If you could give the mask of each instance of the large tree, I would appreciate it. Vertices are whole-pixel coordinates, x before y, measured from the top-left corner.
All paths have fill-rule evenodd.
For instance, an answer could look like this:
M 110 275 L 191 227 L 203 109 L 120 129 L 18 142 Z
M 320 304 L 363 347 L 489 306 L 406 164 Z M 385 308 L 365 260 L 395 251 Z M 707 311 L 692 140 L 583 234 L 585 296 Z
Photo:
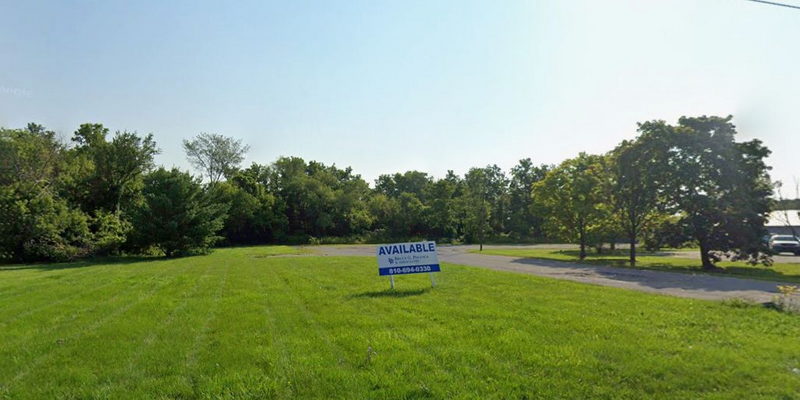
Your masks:
M 448 175 L 446 178 L 437 180 L 427 186 L 424 197 L 427 201 L 425 221 L 426 230 L 430 238 L 444 238 L 451 239 L 456 235 L 457 231 L 456 197 L 458 188 L 460 181 L 452 171 L 448 171 Z
M 466 227 L 466 237 L 471 242 L 478 242 L 481 252 L 487 234 L 490 229 L 490 221 L 492 209 L 491 204 L 491 198 L 492 194 L 490 178 L 485 168 L 471 168 L 465 175 L 464 183 L 465 187 L 464 199 L 463 200 L 466 219 L 465 223 Z
M 375 182 L 375 190 L 388 196 L 397 198 L 403 193 L 411 193 L 421 200 L 425 200 L 424 197 L 426 187 L 431 184 L 432 178 L 426 173 L 414 170 L 403 173 L 388 174 L 380 175 Z
M 590 235 L 596 226 L 600 225 L 606 217 L 604 205 L 607 201 L 605 194 L 605 161 L 603 156 L 580 153 L 578 157 L 564 161 L 559 165 L 548 172 L 544 179 L 534 184 L 533 194 L 536 201 L 535 208 L 547 216 L 547 223 L 556 234 L 569 241 L 578 241 L 580 248 L 580 258 L 584 259 L 586 255 L 586 247 L 590 242 Z
M 123 203 L 136 195 L 141 188 L 141 177 L 154 167 L 154 156 L 159 152 L 152 134 L 141 136 L 134 132 L 118 131 L 107 141 L 108 129 L 101 124 L 82 124 L 74 134 L 72 140 L 77 144 L 72 162 L 74 167 L 84 165 L 86 170 L 82 172 L 83 187 L 76 200 L 80 202 L 84 210 L 91 212 L 102 210 L 110 212 L 119 212 Z
M 49 186 L 57 182 L 59 173 L 64 169 L 65 155 L 65 145 L 56 139 L 55 132 L 47 130 L 41 125 L 31 123 L 24 129 L 0 129 L 0 185 L 5 185 L 17 182 L 38 183 Z
M 731 117 L 702 116 L 692 118 L 683 116 L 674 128 L 667 158 L 666 191 L 674 209 L 680 216 L 680 223 L 699 245 L 703 268 L 712 269 L 723 253 L 734 259 L 768 263 L 772 260 L 766 255 L 762 239 L 766 232 L 764 226 L 771 204 L 772 185 L 768 173 L 769 168 L 764 161 L 771 152 L 758 140 L 735 142 L 736 130 Z
M 249 149 L 249 146 L 243 145 L 241 140 L 232 138 L 217 134 L 202 133 L 191 140 L 184 140 L 183 145 L 184 149 L 191 164 L 207 178 L 211 184 L 217 183 L 224 177 L 231 177 L 239 167 Z
M 285 239 L 286 220 L 282 208 L 277 205 L 275 196 L 267 192 L 264 187 L 251 185 L 245 174 L 238 174 L 230 180 L 209 187 L 216 201 L 229 205 L 229 210 L 226 216 L 222 233 L 226 240 L 226 244 L 266 244 Z
M 521 238 L 528 238 L 532 236 L 540 236 L 542 233 L 542 217 L 533 212 L 533 199 L 532 195 L 533 185 L 537 182 L 543 179 L 549 169 L 547 165 L 535 166 L 529 157 L 518 161 L 520 162 L 511 169 L 511 178 L 509 182 L 509 214 L 508 229 L 514 234 Z
M 58 190 L 62 180 L 62 173 L 66 166 L 65 146 L 57 140 L 54 133 L 37 124 L 29 124 L 26 129 L 0 129 L 0 260 L 28 261 L 49 260 L 63 261 L 90 254 L 94 249 L 94 238 L 89 230 L 90 218 L 59 195 Z
M 510 210 L 508 190 L 509 180 L 504 172 L 499 166 L 493 164 L 482 168 L 486 181 L 487 199 L 490 205 L 489 224 L 490 233 L 495 234 L 507 233 L 510 216 Z
M 282 157 L 272 164 L 269 181 L 270 191 L 277 196 L 280 206 L 285 208 L 290 240 L 297 241 L 307 240 L 309 236 L 319 237 L 335 235 L 342 236 L 363 233 L 372 223 L 372 216 L 368 213 L 367 203 L 369 195 L 369 188 L 366 182 L 349 168 L 342 169 L 313 161 L 307 163 L 300 157 Z
M 638 129 L 641 134 L 636 140 L 624 141 L 610 153 L 609 167 L 610 173 L 610 188 L 609 193 L 616 218 L 629 241 L 629 262 L 632 267 L 636 265 L 636 244 L 642 230 L 658 216 L 663 200 L 664 169 L 667 165 L 667 154 L 673 129 L 662 121 L 653 121 L 640 124 Z

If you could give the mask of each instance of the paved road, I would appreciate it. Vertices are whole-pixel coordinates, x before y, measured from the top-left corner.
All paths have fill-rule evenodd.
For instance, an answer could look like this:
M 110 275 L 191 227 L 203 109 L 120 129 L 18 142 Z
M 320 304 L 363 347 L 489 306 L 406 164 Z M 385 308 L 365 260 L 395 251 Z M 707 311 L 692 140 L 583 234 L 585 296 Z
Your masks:
M 757 302 L 769 302 L 777 292 L 776 287 L 781 282 L 776 282 L 699 274 L 679 273 L 600 266 L 515 257 L 486 255 L 470 253 L 477 246 L 439 246 L 439 258 L 442 262 L 536 275 L 579 282 L 682 297 L 713 300 L 739 298 Z M 375 245 L 358 245 L 356 246 L 313 246 L 309 248 L 319 255 L 366 256 L 375 256 Z M 491 246 L 491 248 L 518 248 L 521 246 Z

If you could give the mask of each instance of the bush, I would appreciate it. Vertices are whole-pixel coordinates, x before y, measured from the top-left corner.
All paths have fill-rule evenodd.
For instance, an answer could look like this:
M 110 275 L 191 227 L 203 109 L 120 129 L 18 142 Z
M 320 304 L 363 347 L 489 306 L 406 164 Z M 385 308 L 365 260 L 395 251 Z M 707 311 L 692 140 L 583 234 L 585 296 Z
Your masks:
M 144 251 L 154 247 L 160 250 L 168 257 L 204 252 L 221 238 L 216 234 L 222 229 L 227 206 L 214 201 L 211 195 L 205 191 L 198 179 L 176 169 L 168 170 L 161 168 L 144 177 L 143 202 L 132 213 L 133 230 L 131 236 L 131 243 L 138 251 Z
M 686 231 L 685 227 L 673 218 L 666 218 L 657 221 L 650 227 L 642 232 L 644 246 L 647 251 L 656 251 L 666 247 L 678 248 L 683 247 L 691 241 L 691 237 Z
M 66 261 L 91 254 L 93 247 L 93 240 L 89 225 L 89 218 L 79 210 L 70 208 L 65 201 L 52 194 L 47 188 L 35 183 L 16 183 L 0 187 L 0 257 L 6 260 L 22 262 L 39 261 Z
M 793 285 L 778 285 L 777 287 L 780 294 L 774 297 L 773 304 L 776 309 L 784 312 L 797 314 L 800 313 L 800 287 Z
M 123 246 L 132 227 L 130 223 L 122 218 L 119 213 L 114 213 L 102 211 L 98 211 L 95 216 L 90 221 L 90 227 L 92 232 L 93 248 L 93 254 L 98 255 L 106 255 L 119 253 L 121 247 Z

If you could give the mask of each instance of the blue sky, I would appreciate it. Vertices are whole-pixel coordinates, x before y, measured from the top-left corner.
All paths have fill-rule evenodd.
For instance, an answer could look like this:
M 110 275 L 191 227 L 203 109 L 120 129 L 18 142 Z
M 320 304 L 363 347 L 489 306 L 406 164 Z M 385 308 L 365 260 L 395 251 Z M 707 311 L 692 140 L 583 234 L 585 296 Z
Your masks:
M 773 178 L 788 181 L 800 174 L 800 39 L 800 11 L 739 0 L 669 1 L 350 1 L 222 2 L 0 1 L 0 126 L 19 127 L 33 120 L 68 136 L 83 122 L 101 122 L 111 129 L 154 133 L 162 152 L 159 163 L 188 168 L 180 141 L 206 131 L 241 138 L 252 147 L 246 162 L 268 163 L 285 154 L 351 167 L 370 181 L 380 174 L 417 168 L 441 178 L 449 168 L 463 174 L 469 167 L 496 164 L 507 169 L 526 156 L 538 163 L 557 163 L 580 152 L 606 152 L 623 139 L 634 137 L 636 122 L 652 119 L 676 120 L 680 115 L 733 114 L 742 139 L 761 138 L 772 150 Z

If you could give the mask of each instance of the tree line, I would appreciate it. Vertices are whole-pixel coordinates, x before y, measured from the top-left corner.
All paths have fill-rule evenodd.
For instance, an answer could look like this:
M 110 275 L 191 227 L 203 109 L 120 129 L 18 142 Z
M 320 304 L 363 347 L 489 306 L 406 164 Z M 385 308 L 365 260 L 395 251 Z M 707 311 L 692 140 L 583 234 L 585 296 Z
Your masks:
M 372 186 L 352 170 L 296 157 L 282 157 L 270 164 L 241 165 L 248 149 L 241 141 L 216 134 L 202 134 L 183 143 L 188 159 L 199 175 L 155 165 L 154 158 L 159 152 L 153 136 L 121 131 L 112 134 L 101 124 L 81 124 L 67 144 L 41 125 L 31 124 L 22 129 L 0 129 L 0 258 L 7 261 L 70 260 L 83 257 L 124 253 L 175 256 L 205 251 L 213 246 L 279 243 L 381 242 L 397 240 L 426 239 L 455 243 L 560 241 L 580 244 L 581 259 L 590 251 L 620 242 L 630 243 L 630 264 L 635 265 L 637 247 L 657 248 L 690 244 L 699 246 L 704 267 L 711 268 L 722 256 L 769 264 L 769 254 L 763 242 L 765 219 L 772 206 L 772 186 L 765 161 L 770 152 L 759 140 L 737 142 L 732 117 L 681 117 L 676 125 L 657 120 L 638 123 L 638 137 L 622 142 L 607 154 L 580 154 L 557 165 L 537 165 L 528 157 L 506 172 L 495 165 L 472 168 L 461 177 L 452 171 L 437 179 L 422 171 L 409 171 L 379 176 Z

